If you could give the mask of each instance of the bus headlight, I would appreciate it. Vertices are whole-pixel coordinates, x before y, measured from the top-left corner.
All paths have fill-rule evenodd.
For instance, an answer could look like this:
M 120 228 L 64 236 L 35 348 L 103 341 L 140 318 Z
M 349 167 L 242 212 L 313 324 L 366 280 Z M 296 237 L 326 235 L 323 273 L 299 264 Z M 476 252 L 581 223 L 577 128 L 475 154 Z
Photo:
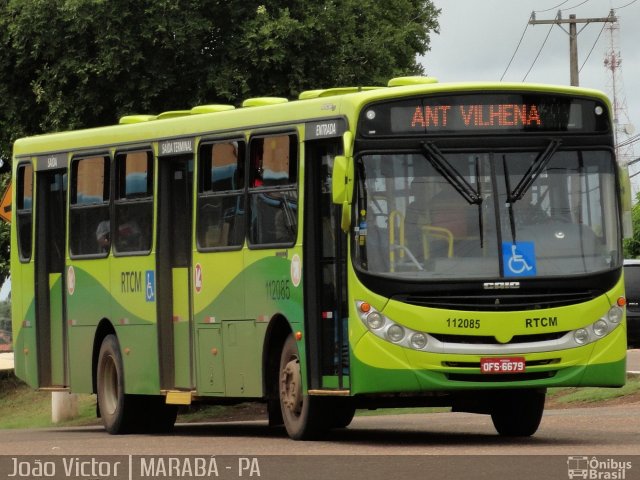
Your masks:
M 399 324 L 379 311 L 366 301 L 356 301 L 356 307 L 360 319 L 369 332 L 381 339 L 401 347 L 424 352 L 430 351 L 430 346 L 433 340 L 428 333 L 422 331 L 418 331 L 403 325 Z
M 425 348 L 428 342 L 427 335 L 424 334 L 419 332 L 418 332 L 411 334 L 410 341 L 412 347 L 419 350 Z
M 608 321 L 614 324 L 618 324 L 622 319 L 623 315 L 623 310 L 619 306 L 615 305 L 610 308 L 610 309 L 608 313 Z
M 593 331 L 596 336 L 601 337 L 606 334 L 608 330 L 608 326 L 606 322 L 604 320 L 600 319 L 593 324 Z
M 405 334 L 404 328 L 399 325 L 395 324 L 388 328 L 387 332 L 387 336 L 389 340 L 395 343 L 401 342 L 404 338 Z
M 589 340 L 589 334 L 587 330 L 583 328 L 579 329 L 574 332 L 574 339 L 578 344 L 582 345 L 586 344 Z
M 367 315 L 366 320 L 367 324 L 370 329 L 377 330 L 383 327 L 385 323 L 384 317 L 377 311 L 373 311 Z

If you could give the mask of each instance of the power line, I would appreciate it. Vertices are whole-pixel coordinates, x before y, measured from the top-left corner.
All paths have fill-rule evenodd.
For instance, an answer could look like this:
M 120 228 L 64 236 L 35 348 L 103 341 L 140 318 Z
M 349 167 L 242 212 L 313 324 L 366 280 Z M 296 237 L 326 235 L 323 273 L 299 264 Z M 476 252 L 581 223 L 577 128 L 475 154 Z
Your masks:
M 584 0 L 584 1 L 574 6 L 563 9 L 560 11 L 565 11 L 574 9 L 581 6 L 590 1 L 591 0 Z
M 529 74 L 533 68 L 539 57 L 546 43 L 555 24 L 551 24 L 551 25 L 547 34 L 537 54 L 534 59 L 532 64 L 522 80 L 524 82 Z
M 623 142 L 622 142 L 618 145 L 619 147 L 623 146 L 627 146 L 638 142 L 639 140 L 640 142 L 640 134 L 636 134 L 635 136 L 629 138 Z
M 544 10 L 539 10 L 533 12 L 535 13 L 543 13 L 554 10 L 568 2 L 570 0 L 565 0 L 559 4 L 555 6 Z
M 514 59 L 523 40 L 529 25 L 529 23 L 527 23 L 519 41 L 513 54 L 510 60 L 509 61 L 507 66 L 500 79 L 501 82 L 504 78 Z
M 596 39 L 592 47 L 579 70 L 580 73 L 581 71 L 587 62 L 590 56 L 598 42 L 599 39 L 607 24 L 603 22 L 603 26 Z
M 639 0 L 633 0 L 631 2 L 619 7 L 615 7 L 614 10 L 618 10 L 629 6 L 637 2 Z

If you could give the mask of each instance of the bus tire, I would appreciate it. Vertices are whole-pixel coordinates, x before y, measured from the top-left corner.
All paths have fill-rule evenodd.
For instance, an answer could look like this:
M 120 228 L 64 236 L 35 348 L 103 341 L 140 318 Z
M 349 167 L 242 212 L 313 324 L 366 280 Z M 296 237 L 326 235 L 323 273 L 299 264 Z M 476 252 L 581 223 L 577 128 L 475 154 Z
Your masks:
M 172 431 L 177 417 L 178 409 L 177 405 L 166 404 L 164 396 L 143 396 L 148 414 L 145 421 L 141 427 L 144 432 L 151 433 L 167 433 Z
M 124 372 L 122 358 L 118 341 L 115 335 L 111 334 L 105 337 L 101 345 L 97 367 L 97 388 L 98 404 L 105 428 L 109 434 L 120 434 L 129 433 L 135 429 L 137 406 L 136 400 L 133 396 L 124 394 Z
M 352 421 L 356 411 L 354 403 L 351 398 L 327 398 L 325 407 L 326 411 L 326 421 L 330 428 L 346 428 Z
M 303 394 L 301 373 L 298 349 L 294 338 L 291 333 L 284 343 L 281 354 L 278 381 L 278 389 L 283 422 L 290 438 L 297 440 L 308 440 L 316 438 L 329 427 L 324 421 L 323 399 Z
M 541 421 L 544 410 L 546 392 L 545 388 L 540 390 L 521 390 L 502 392 L 498 397 L 497 401 L 493 402 L 491 417 L 495 428 L 501 436 L 518 437 L 524 437 L 533 435 L 537 430 Z

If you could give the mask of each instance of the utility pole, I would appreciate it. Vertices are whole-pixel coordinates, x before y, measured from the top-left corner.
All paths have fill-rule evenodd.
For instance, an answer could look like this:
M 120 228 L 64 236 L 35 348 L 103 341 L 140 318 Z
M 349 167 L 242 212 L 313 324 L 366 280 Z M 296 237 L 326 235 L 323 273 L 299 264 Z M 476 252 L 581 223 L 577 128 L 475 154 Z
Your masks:
M 551 20 L 536 20 L 535 16 L 535 12 L 532 12 L 531 17 L 528 23 L 531 25 L 552 24 L 556 24 L 569 35 L 570 51 L 570 85 L 575 86 L 579 86 L 578 55 L 577 37 L 589 23 L 612 23 L 618 21 L 612 9 L 608 17 L 600 18 L 590 18 L 578 19 L 575 14 L 571 14 L 568 19 L 562 19 L 561 10 L 559 10 L 555 19 Z M 562 24 L 569 24 L 569 32 L 564 28 Z M 585 24 L 579 31 L 577 28 L 577 24 Z

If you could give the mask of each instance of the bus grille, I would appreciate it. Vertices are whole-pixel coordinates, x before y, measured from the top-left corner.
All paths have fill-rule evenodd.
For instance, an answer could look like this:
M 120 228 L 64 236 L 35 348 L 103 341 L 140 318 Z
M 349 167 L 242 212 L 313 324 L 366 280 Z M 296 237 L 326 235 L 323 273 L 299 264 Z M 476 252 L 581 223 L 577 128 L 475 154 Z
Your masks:
M 430 335 L 441 342 L 451 344 L 464 344 L 487 345 L 503 345 L 503 343 L 499 342 L 494 336 L 482 336 L 464 335 L 446 334 L 430 333 Z M 563 331 L 561 332 L 557 332 L 523 335 L 515 335 L 506 345 L 557 340 L 561 338 L 569 332 Z
M 597 297 L 601 292 L 589 291 L 581 292 L 559 293 L 544 292 L 533 294 L 503 293 L 496 293 L 481 295 L 450 295 L 446 294 L 440 295 L 423 295 L 415 294 L 394 296 L 394 300 L 418 306 L 454 310 L 493 311 L 517 311 L 543 309 L 573 305 L 591 300 Z

